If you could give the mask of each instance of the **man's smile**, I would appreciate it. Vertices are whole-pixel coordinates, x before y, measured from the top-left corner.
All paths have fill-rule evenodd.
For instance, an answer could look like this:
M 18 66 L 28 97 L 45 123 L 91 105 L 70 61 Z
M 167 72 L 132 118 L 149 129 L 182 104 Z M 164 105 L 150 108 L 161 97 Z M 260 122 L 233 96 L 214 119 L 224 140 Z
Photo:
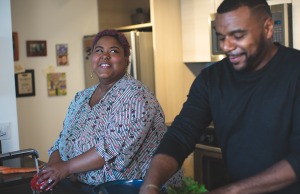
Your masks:
M 244 55 L 245 54 L 240 54 L 238 55 L 232 55 L 228 56 L 231 63 L 236 64 L 241 61 L 241 59 Z

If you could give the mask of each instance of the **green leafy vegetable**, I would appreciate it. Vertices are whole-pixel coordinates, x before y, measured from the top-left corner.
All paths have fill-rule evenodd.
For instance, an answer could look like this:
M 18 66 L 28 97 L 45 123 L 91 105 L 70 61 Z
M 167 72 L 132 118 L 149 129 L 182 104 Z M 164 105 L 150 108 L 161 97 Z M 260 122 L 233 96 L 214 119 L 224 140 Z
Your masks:
M 167 186 L 168 192 L 170 194 L 177 194 L 200 193 L 205 193 L 209 191 L 207 190 L 206 190 L 204 185 L 202 184 L 198 184 L 198 182 L 193 180 L 191 177 L 186 177 L 182 179 L 182 187 L 174 187 L 170 185 Z

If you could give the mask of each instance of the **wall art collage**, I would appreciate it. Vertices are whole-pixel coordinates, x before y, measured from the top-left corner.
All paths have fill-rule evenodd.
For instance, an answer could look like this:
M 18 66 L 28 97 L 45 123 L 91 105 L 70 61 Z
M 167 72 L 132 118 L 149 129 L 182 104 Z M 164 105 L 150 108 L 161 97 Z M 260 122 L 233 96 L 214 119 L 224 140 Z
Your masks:
M 15 63 L 14 65 L 15 75 L 15 79 L 16 97 L 22 97 L 35 96 L 36 93 L 35 88 L 35 78 L 33 69 L 25 69 L 23 63 L 19 61 L 19 41 L 17 32 L 12 32 L 13 55 Z M 54 67 L 55 66 L 51 65 L 43 68 L 43 73 L 47 80 L 47 88 L 49 97 L 54 96 L 61 96 L 67 94 L 66 73 L 64 72 L 56 72 Z M 27 40 L 26 43 L 26 49 L 27 57 L 40 57 L 47 56 L 47 40 Z M 57 66 L 69 66 L 68 48 L 68 44 L 56 44 L 55 47 L 56 58 L 55 60 Z

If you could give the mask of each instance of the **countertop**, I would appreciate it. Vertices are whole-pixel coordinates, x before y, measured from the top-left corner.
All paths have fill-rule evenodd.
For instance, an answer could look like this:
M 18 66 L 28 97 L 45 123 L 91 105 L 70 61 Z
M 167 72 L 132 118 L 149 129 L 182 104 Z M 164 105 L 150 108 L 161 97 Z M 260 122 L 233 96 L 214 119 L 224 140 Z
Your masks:
M 0 174 L 0 188 L 1 188 L 17 184 L 20 184 L 27 181 L 27 179 L 30 179 L 31 180 L 36 173 L 37 172 L 31 172 L 29 173 L 24 173 L 8 174 L 6 175 Z M 36 167 L 35 164 L 35 160 L 30 157 L 26 157 L 22 158 L 17 158 L 8 160 L 0 161 L 0 166 L 15 167 L 19 168 L 22 167 Z M 41 165 L 45 163 L 46 162 L 39 161 L 38 159 L 38 165 Z
M 3 194 L 21 194 L 19 193 L 26 194 L 32 194 L 33 192 L 31 188 L 30 182 L 36 172 L 29 173 L 23 173 L 4 175 L 0 174 L 0 193 Z M 75 177 L 73 175 L 60 182 L 57 186 L 53 191 L 43 192 L 46 194 L 93 194 L 93 190 L 94 186 L 92 186 L 76 181 Z M 11 167 L 35 167 L 35 160 L 30 157 L 26 157 L 22 158 L 18 158 L 9 160 L 1 161 L 4 163 L 0 165 Z M 38 161 L 38 164 L 41 165 L 46 162 Z

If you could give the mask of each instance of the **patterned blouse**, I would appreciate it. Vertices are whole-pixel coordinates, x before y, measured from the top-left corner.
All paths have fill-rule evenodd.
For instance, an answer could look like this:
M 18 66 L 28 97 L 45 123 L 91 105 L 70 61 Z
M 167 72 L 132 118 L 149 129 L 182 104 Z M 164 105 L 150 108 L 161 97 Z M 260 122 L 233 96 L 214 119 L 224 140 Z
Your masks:
M 82 154 L 94 146 L 99 154 L 106 162 L 103 168 L 97 170 L 75 174 L 76 178 L 80 181 L 90 185 L 97 185 L 109 181 L 127 179 L 144 179 L 152 157 L 158 146 L 166 130 L 165 120 L 163 111 L 160 105 L 148 87 L 133 78 L 125 76 L 113 85 L 113 86 L 99 102 L 92 109 L 89 105 L 89 101 L 98 84 L 92 87 L 77 93 L 69 106 L 68 111 L 63 124 L 63 129 L 58 138 L 48 152 L 49 157 L 53 151 L 58 150 L 63 162 Z M 180 170 L 167 182 L 175 186 L 179 186 L 183 176 L 182 170 Z M 108 163 L 109 160 L 115 158 L 114 162 Z

